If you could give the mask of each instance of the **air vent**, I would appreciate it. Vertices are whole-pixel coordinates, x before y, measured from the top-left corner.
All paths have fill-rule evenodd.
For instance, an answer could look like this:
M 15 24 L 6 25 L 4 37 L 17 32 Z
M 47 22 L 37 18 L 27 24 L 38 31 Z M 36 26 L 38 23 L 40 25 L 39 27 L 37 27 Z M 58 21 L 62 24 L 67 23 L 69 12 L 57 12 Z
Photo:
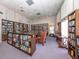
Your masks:
M 24 12 L 24 10 L 19 10 L 22 12 Z
M 21 10 L 19 11 L 23 12 L 24 12 L 24 11 L 23 7 L 20 7 Z
M 2 14 L 4 13 L 0 11 L 0 14 Z
M 26 3 L 30 6 L 35 3 L 31 0 L 27 0 Z
M 40 13 L 37 13 L 37 15 L 40 15 Z

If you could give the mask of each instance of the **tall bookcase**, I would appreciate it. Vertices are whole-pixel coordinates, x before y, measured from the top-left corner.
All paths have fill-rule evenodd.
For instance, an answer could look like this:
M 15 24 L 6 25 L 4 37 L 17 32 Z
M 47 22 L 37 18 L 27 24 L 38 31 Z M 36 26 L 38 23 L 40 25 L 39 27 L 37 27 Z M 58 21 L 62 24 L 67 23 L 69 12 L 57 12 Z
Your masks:
M 3 41 L 7 40 L 8 35 L 7 37 L 8 32 L 19 33 L 27 33 L 28 31 L 28 24 L 21 23 L 17 22 L 10 21 L 8 20 L 2 19 L 2 39 Z
M 13 32 L 13 22 L 12 21 L 8 21 L 3 19 L 2 22 L 2 39 L 3 41 L 7 40 L 7 36 L 8 32 Z
M 68 47 L 68 51 L 69 55 L 73 58 L 71 59 L 79 59 L 79 10 L 76 10 L 72 12 L 72 13 L 68 15 L 68 30 L 69 34 Z
M 34 34 L 39 34 L 44 31 L 48 32 L 49 29 L 48 24 L 49 23 L 45 23 L 41 24 L 32 24 L 31 27 L 31 32 L 36 33 Z
M 2 38 L 3 40 L 7 40 L 7 43 L 22 51 L 30 55 L 33 55 L 34 51 L 35 53 L 36 47 L 35 40 L 33 36 L 34 36 L 34 35 L 28 32 L 28 24 L 27 24 L 16 22 L 11 21 L 2 19 Z
M 34 39 L 32 34 L 25 34 L 15 33 L 9 32 L 8 35 L 8 41 L 7 39 L 8 44 L 9 44 L 18 49 L 32 56 L 36 49 L 35 40 L 36 39 Z

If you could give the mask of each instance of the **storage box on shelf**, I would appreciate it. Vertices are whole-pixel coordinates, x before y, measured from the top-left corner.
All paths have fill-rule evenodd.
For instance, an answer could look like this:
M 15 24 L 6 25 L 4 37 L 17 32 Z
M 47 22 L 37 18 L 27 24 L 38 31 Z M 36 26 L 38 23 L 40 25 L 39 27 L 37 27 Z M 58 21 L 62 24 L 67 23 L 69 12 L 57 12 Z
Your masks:
M 70 14 L 68 16 L 68 30 L 69 34 L 68 47 L 68 51 L 69 55 L 73 58 L 71 59 L 79 59 L 79 55 L 78 57 L 79 51 L 78 52 L 79 47 L 78 43 L 79 43 L 78 39 L 79 35 L 79 10 L 76 10 L 74 11 Z

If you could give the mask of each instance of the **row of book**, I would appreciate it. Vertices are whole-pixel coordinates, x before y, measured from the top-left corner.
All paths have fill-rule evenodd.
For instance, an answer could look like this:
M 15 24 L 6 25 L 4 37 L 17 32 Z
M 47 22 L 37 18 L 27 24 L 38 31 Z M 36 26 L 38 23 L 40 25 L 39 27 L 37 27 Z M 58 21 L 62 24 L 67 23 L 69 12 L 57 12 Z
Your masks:
M 8 43 L 11 44 L 12 44 L 16 47 L 21 49 L 25 51 L 30 49 L 31 43 L 30 42 L 31 36 L 27 35 L 23 34 L 25 35 L 17 34 L 15 34 L 10 32 L 8 35 Z
M 75 25 L 75 21 L 74 20 L 69 22 L 69 26 L 74 26 Z
M 31 31 L 36 34 L 40 33 L 44 31 L 48 31 L 48 24 L 46 23 L 44 24 L 37 24 L 31 25 Z
M 16 22 L 6 20 L 2 20 L 2 31 L 5 32 L 13 32 L 18 33 L 22 33 L 22 31 L 25 32 L 29 31 L 28 30 L 28 24 L 24 24 Z

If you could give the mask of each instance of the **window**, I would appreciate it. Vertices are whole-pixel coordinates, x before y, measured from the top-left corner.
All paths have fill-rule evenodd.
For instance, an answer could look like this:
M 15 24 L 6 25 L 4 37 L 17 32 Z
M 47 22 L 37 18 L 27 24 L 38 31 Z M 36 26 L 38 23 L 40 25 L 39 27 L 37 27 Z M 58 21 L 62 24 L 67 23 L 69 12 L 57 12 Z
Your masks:
M 49 31 L 50 34 L 54 34 L 54 26 L 50 26 Z
M 62 37 L 66 37 L 67 38 L 63 39 L 63 43 L 67 45 L 68 46 L 67 42 L 68 44 L 68 38 L 67 40 L 68 36 L 68 19 L 64 19 L 61 23 L 61 33 Z

